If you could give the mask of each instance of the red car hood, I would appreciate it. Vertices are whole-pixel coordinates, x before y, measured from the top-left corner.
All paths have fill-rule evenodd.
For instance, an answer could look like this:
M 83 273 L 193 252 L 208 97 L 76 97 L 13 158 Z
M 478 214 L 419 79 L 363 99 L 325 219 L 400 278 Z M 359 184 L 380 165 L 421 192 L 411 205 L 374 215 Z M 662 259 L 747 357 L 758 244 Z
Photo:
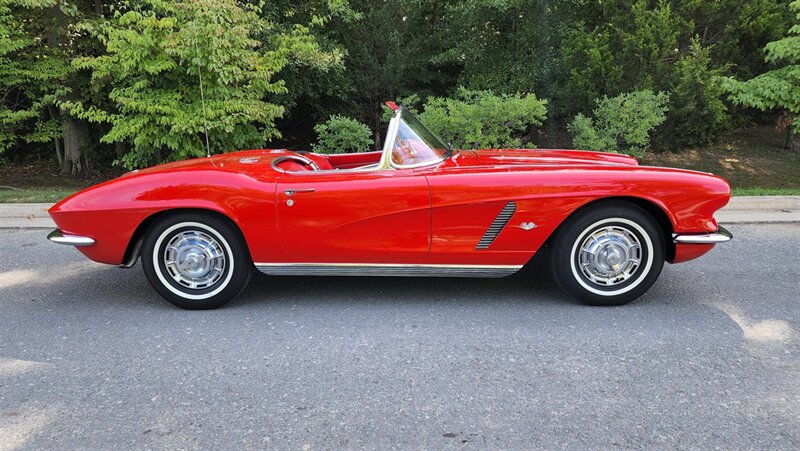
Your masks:
M 557 166 L 616 165 L 635 166 L 639 164 L 634 157 L 618 154 L 570 150 L 552 149 L 483 149 L 472 151 L 461 151 L 454 157 L 454 161 L 460 166 L 494 166 L 513 165 L 536 166 Z
M 225 170 L 231 172 L 247 172 L 251 170 L 258 172 L 263 164 L 268 163 L 277 156 L 283 155 L 284 150 L 272 151 L 268 149 L 261 149 L 259 150 L 246 150 L 222 154 L 218 154 L 211 157 L 204 157 L 162 164 L 129 172 L 125 175 L 144 174 L 162 172 L 186 170 L 199 170 L 206 169 Z

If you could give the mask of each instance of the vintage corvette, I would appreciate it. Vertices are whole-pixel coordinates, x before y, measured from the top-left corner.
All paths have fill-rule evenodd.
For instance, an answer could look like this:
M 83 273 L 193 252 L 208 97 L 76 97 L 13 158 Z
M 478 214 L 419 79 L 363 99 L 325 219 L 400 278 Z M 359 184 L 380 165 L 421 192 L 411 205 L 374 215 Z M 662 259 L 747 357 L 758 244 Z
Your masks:
M 75 246 L 91 260 L 131 268 L 141 256 L 144 273 L 155 290 L 174 305 L 191 309 L 216 308 L 238 295 L 246 286 L 255 268 L 268 275 L 296 275 L 501 277 L 516 273 L 544 246 L 548 246 L 554 278 L 567 293 L 590 305 L 621 305 L 643 295 L 657 279 L 665 262 L 678 263 L 697 258 L 732 236 L 715 222 L 714 213 L 728 202 L 731 191 L 726 180 L 710 174 L 676 169 L 639 166 L 634 158 L 623 155 L 580 151 L 505 149 L 454 150 L 425 128 L 410 112 L 389 102 L 394 111 L 382 151 L 345 154 L 316 154 L 283 149 L 243 151 L 166 164 L 137 171 L 87 189 L 62 200 L 49 211 L 58 227 L 47 237 L 54 242 Z

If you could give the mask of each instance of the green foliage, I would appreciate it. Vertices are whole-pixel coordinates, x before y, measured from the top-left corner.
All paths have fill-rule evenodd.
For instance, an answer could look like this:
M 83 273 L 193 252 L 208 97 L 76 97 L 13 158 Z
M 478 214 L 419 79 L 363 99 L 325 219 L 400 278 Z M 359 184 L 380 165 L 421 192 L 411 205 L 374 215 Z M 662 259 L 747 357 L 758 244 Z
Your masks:
M 344 70 L 330 72 L 321 80 L 311 78 L 319 84 L 319 88 L 311 94 L 307 102 L 314 115 L 323 120 L 331 114 L 344 114 L 367 124 L 376 132 L 375 142 L 381 142 L 380 135 L 387 125 L 382 120 L 382 102 L 414 94 L 424 98 L 434 95 L 447 95 L 454 84 L 455 74 L 447 69 L 447 63 L 434 62 L 434 57 L 448 41 L 444 38 L 455 29 L 447 16 L 447 4 L 437 0 L 397 0 L 387 1 L 365 0 L 350 0 L 349 5 L 360 15 L 356 18 L 334 19 L 320 33 L 324 40 L 337 43 L 345 51 Z
M 445 2 L 440 8 L 447 10 L 448 27 L 433 27 L 426 35 L 435 37 L 440 47 L 433 61 L 440 64 L 456 65 L 463 68 L 459 75 L 459 84 L 477 90 L 486 90 L 498 93 L 534 92 L 542 93 L 549 99 L 552 86 L 551 76 L 555 65 L 553 47 L 562 40 L 567 30 L 566 15 L 570 13 L 566 2 L 544 2 L 540 0 L 502 0 L 496 1 L 474 0 Z
M 669 116 L 672 120 L 670 132 L 671 146 L 680 148 L 711 143 L 717 135 L 729 125 L 728 109 L 722 100 L 723 90 L 718 78 L 724 69 L 711 67 L 710 56 L 710 49 L 702 47 L 698 38 L 694 37 L 688 52 L 675 63 L 674 75 L 671 81 Z
M 456 96 L 449 98 L 432 97 L 427 102 L 423 111 L 419 116 L 420 120 L 436 134 L 457 148 L 464 149 L 487 148 L 514 148 L 523 146 L 536 147 L 530 142 L 523 144 L 523 137 L 533 127 L 541 125 L 547 115 L 546 101 L 539 99 L 533 94 L 496 95 L 488 91 L 471 91 L 460 87 Z
M 65 93 L 66 89 L 62 84 L 63 79 L 70 73 L 69 65 L 64 54 L 57 49 L 47 48 L 41 42 L 45 24 L 41 17 L 43 9 L 55 6 L 55 0 L 0 0 L 0 100 L 0 153 L 17 144 L 20 138 L 26 142 L 47 142 L 61 135 L 60 125 L 46 110 L 47 106 L 53 104 L 57 96 Z
M 411 112 L 415 115 L 419 115 L 420 106 L 422 102 L 419 96 L 415 94 L 412 94 L 408 96 L 402 96 L 394 99 L 395 103 L 402 106 L 407 110 Z M 381 105 L 383 112 L 381 118 L 383 122 L 389 122 L 394 115 L 394 111 L 384 104 Z
M 723 87 L 730 94 L 730 98 L 734 103 L 763 110 L 780 109 L 786 110 L 793 116 L 800 114 L 800 0 L 796 0 L 790 3 L 790 8 L 795 17 L 795 24 L 789 28 L 787 37 L 768 43 L 765 48 L 765 61 L 776 67 L 747 81 L 740 81 L 733 78 L 723 78 Z
M 515 93 L 535 93 L 547 102 L 546 137 L 553 138 L 561 125 L 581 112 L 572 122 L 589 136 L 596 126 L 588 117 L 597 99 L 640 90 L 669 93 L 669 110 L 656 138 L 661 146 L 680 147 L 709 144 L 728 124 L 755 120 L 744 108 L 727 109 L 721 98 L 728 93 L 732 102 L 762 109 L 784 109 L 784 124 L 790 124 L 800 107 L 797 1 L 781 0 L 591 0 L 569 1 L 515 0 L 308 0 L 302 1 L 166 0 L 0 0 L 0 153 L 11 159 L 44 149 L 65 161 L 91 157 L 96 165 L 115 160 L 129 168 L 205 154 L 204 125 L 198 78 L 203 76 L 210 141 L 214 152 L 260 146 L 271 139 L 271 146 L 307 148 L 316 123 L 335 115 L 354 118 L 373 129 L 372 142 L 380 143 L 385 124 L 381 103 L 392 98 L 420 111 L 431 98 L 430 119 L 443 135 L 467 147 L 529 145 L 529 129 L 544 122 L 544 107 L 522 119 L 512 107 L 489 114 L 490 103 L 471 93 L 492 92 L 499 98 L 526 98 Z M 91 129 L 80 117 L 95 122 Z
M 610 34 L 605 32 L 585 32 L 581 30 L 573 30 L 569 40 L 563 51 L 564 66 L 562 75 L 563 79 L 559 84 L 562 89 L 556 89 L 554 106 L 556 113 L 565 114 L 589 110 L 594 100 L 610 90 L 622 85 L 622 80 L 625 73 L 623 66 L 614 63 L 615 53 L 611 46 Z
M 665 121 L 669 96 L 662 92 L 655 94 L 648 89 L 619 95 L 612 98 L 604 97 L 596 101 L 597 106 L 593 111 L 593 119 L 579 113 L 567 127 L 573 135 L 574 148 L 610 152 L 620 152 L 641 158 L 650 144 L 650 132 Z
M 722 101 L 723 93 L 717 77 L 729 71 L 748 73 L 761 71 L 763 65 L 753 44 L 759 42 L 765 43 L 785 21 L 782 2 L 774 0 L 720 0 L 716 1 L 696 0 L 677 2 L 638 0 L 599 0 L 578 3 L 568 21 L 570 25 L 565 39 L 561 43 L 561 60 L 555 70 L 556 87 L 553 102 L 555 115 L 570 115 L 591 109 L 593 99 L 606 95 L 611 96 L 624 92 L 647 89 L 669 93 L 671 100 L 666 123 L 658 139 L 670 147 L 683 147 L 708 143 L 730 124 L 730 114 Z
M 626 86 L 635 89 L 648 89 L 662 86 L 669 76 L 670 68 L 668 62 L 677 57 L 680 36 L 689 29 L 689 25 L 684 18 L 675 13 L 672 6 L 664 0 L 660 0 L 654 7 L 650 6 L 651 2 L 647 0 L 635 0 L 630 6 L 630 12 L 622 12 L 630 15 L 630 19 L 620 24 L 617 31 L 609 30 L 617 41 L 619 52 L 616 58 L 608 63 L 621 65 L 625 76 L 623 80 Z M 615 25 L 606 26 L 610 28 Z
M 106 54 L 76 59 L 73 65 L 82 69 L 91 69 L 94 83 L 112 86 L 108 97 L 114 104 L 111 111 L 76 102 L 61 104 L 75 114 L 94 122 L 109 122 L 112 128 L 100 141 L 109 143 L 126 142 L 132 146 L 121 162 L 127 169 L 146 166 L 162 161 L 205 155 L 204 132 L 206 128 L 214 152 L 262 146 L 266 140 L 280 136 L 273 122 L 284 113 L 284 108 L 265 99 L 287 92 L 284 83 L 274 77 L 293 58 L 303 57 L 318 50 L 304 27 L 297 27 L 281 32 L 274 31 L 273 24 L 262 19 L 254 8 L 240 6 L 235 0 L 201 0 L 181 2 L 165 2 L 158 0 L 147 0 L 125 5 L 129 8 L 91 31 L 105 43 Z M 263 44 L 253 38 L 254 33 L 262 33 Z
M 314 129 L 318 136 L 317 142 L 312 147 L 315 153 L 354 153 L 368 149 L 373 145 L 372 137 L 372 133 L 368 126 L 354 119 L 348 117 L 333 115 L 326 121 L 315 126 Z

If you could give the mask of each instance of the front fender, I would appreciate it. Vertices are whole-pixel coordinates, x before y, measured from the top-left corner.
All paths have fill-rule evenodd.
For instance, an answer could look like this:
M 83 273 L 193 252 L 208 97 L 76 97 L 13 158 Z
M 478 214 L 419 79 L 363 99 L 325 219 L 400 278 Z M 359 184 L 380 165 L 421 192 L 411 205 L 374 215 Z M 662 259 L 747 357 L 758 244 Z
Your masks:
M 58 227 L 65 233 L 89 237 L 95 240 L 95 244 L 78 248 L 84 255 L 97 262 L 118 265 L 122 263 L 126 249 L 139 225 L 148 218 L 156 214 L 175 209 L 194 209 L 211 211 L 224 215 L 234 222 L 242 232 L 250 250 L 263 249 L 270 244 L 262 241 L 275 238 L 277 227 L 275 220 L 274 195 L 275 181 L 260 181 L 246 175 L 205 169 L 151 173 L 125 176 L 81 191 L 63 200 L 52 207 L 49 212 Z

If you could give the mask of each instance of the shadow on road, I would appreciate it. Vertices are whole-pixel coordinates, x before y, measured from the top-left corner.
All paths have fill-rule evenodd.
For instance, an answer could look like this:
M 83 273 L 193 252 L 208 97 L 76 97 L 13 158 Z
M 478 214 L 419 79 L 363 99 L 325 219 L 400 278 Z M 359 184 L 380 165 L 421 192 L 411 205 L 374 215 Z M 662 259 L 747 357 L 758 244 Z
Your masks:
M 466 304 L 484 304 L 518 302 L 542 302 L 562 304 L 576 304 L 574 300 L 562 293 L 551 276 L 544 257 L 538 257 L 516 274 L 501 279 L 467 278 L 367 277 L 267 276 L 255 271 L 249 285 L 243 293 L 224 308 L 239 308 L 265 304 L 313 305 L 322 303 L 359 304 L 425 304 L 445 301 Z M 86 261 L 78 261 L 54 267 L 36 267 L 1 272 L 0 292 L 11 298 L 27 297 L 18 301 L 36 302 L 48 294 L 58 293 L 58 302 L 65 305 L 122 308 L 171 309 L 175 308 L 159 297 L 149 285 L 141 269 L 140 263 L 133 268 L 126 270 Z

